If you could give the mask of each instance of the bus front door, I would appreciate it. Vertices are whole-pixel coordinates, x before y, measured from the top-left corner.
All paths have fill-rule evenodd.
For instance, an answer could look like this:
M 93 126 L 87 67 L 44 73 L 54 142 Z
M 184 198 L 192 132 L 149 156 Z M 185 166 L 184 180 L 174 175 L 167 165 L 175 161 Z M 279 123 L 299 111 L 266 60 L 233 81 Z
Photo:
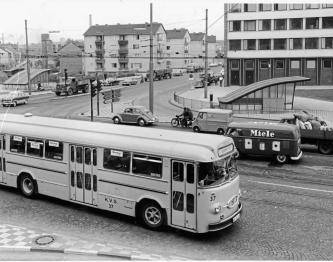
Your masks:
M 172 161 L 172 202 L 171 221 L 173 225 L 184 227 L 191 229 L 196 229 L 196 215 L 197 211 L 196 202 L 196 184 L 195 167 L 192 163 L 188 163 L 180 161 Z
M 70 145 L 70 198 L 73 200 L 93 205 L 97 205 L 97 152 L 95 148 L 74 145 Z
M 4 152 L 5 148 L 5 144 L 4 140 L 5 141 L 3 136 L 0 136 L 0 183 L 6 183 L 5 178 L 5 163 Z

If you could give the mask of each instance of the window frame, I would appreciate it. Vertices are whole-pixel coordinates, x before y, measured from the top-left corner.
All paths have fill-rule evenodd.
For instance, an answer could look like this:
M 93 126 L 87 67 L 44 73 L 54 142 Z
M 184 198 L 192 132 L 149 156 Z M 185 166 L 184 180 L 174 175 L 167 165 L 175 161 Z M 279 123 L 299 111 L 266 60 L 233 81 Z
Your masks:
M 257 27 L 257 25 L 256 20 L 244 20 L 244 31 L 256 31 Z M 250 23 L 254 23 L 254 27 L 253 29 L 249 29 L 248 26 L 249 26 L 248 24 Z
M 304 27 L 303 22 L 303 18 L 290 18 L 289 21 L 289 30 L 303 30 Z M 297 27 L 292 28 L 292 23 L 293 25 L 292 21 L 296 21 L 297 20 L 301 21 L 301 25 L 298 29 Z
M 261 19 L 259 20 L 258 21 L 258 31 L 271 31 L 272 29 L 272 24 L 271 19 Z M 262 29 L 264 28 L 263 26 L 265 20 L 265 22 L 269 21 L 269 29 Z M 260 28 L 261 26 L 261 30 Z
M 274 30 L 279 31 L 283 30 L 287 30 L 287 19 L 283 18 L 281 19 L 274 19 Z M 284 25 L 283 28 L 278 28 L 277 23 L 280 21 L 284 21 Z

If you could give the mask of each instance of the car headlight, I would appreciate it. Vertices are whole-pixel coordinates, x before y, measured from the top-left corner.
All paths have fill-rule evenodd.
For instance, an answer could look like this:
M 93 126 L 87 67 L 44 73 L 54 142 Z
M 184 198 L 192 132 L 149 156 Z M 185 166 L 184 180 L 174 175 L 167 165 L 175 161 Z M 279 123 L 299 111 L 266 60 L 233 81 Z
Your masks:
M 215 207 L 214 210 L 217 215 L 221 210 L 221 206 L 217 206 L 219 207 Z

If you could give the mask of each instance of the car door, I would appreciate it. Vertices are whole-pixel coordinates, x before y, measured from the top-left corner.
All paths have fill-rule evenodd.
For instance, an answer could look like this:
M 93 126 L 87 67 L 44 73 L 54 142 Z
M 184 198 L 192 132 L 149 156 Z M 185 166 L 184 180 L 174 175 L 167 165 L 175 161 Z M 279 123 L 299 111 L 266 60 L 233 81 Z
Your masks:
M 134 110 L 130 108 L 126 108 L 123 113 L 120 114 L 121 119 L 122 117 L 122 122 L 127 122 L 125 123 L 131 122 L 130 119 L 132 114 L 132 110 Z

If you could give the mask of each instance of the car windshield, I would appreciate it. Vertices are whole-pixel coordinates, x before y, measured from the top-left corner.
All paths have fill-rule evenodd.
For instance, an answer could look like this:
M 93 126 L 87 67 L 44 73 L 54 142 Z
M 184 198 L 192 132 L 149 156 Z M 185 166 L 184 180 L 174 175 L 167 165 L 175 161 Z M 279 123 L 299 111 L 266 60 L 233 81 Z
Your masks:
M 231 155 L 231 156 L 228 157 L 214 162 L 210 162 L 200 163 L 199 166 L 199 175 L 198 182 L 199 186 L 213 186 L 221 184 L 228 181 L 233 178 L 237 175 L 237 168 L 236 161 L 235 157 Z

